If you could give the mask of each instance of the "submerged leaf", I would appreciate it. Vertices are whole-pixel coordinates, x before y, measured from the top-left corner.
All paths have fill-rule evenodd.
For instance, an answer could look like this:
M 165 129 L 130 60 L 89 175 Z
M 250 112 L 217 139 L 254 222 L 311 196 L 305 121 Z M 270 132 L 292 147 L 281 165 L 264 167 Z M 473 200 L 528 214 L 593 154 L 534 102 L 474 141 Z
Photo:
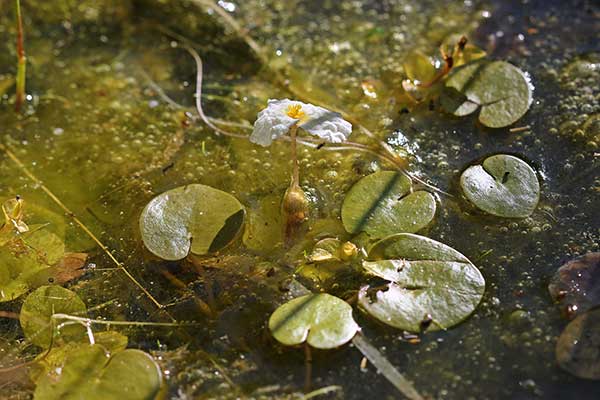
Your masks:
M 20 324 L 24 333 L 28 340 L 37 345 L 44 348 L 49 347 L 53 340 L 53 334 L 55 334 L 54 338 L 60 338 L 66 340 L 78 340 L 84 336 L 85 332 L 85 328 L 79 324 L 64 325 L 59 329 L 54 330 L 54 324 L 51 318 L 54 314 L 60 313 L 78 316 L 84 316 L 86 313 L 86 307 L 82 300 L 73 292 L 59 286 L 42 286 L 30 294 L 25 300 L 21 309 L 20 316 Z
M 367 176 L 358 181 L 350 190 L 344 200 L 341 212 L 342 221 L 347 232 L 355 234 L 364 231 L 373 238 L 382 238 L 399 232 L 417 232 L 429 224 L 435 215 L 436 205 L 435 198 L 430 193 L 423 191 L 411 192 L 411 184 L 409 179 L 400 173 L 391 171 L 382 171 Z
M 32 381 L 36 382 L 41 377 L 63 369 L 65 365 L 67 358 L 71 353 L 84 351 L 89 349 L 89 344 L 82 342 L 67 342 L 62 345 L 53 347 L 47 352 L 42 353 L 36 357 L 36 362 L 31 366 L 29 371 Z M 94 334 L 95 344 L 101 345 L 111 354 L 124 350 L 127 346 L 128 342 L 127 336 L 115 331 L 105 331 L 103 332 L 98 332 Z
M 480 107 L 479 121 L 486 126 L 494 128 L 500 128 L 510 125 L 522 117 L 527 111 L 532 101 L 532 86 L 527 75 L 518 68 L 506 62 L 500 61 L 491 62 L 482 60 L 478 60 L 467 64 L 453 70 L 446 82 L 446 86 L 441 98 L 442 105 L 447 111 L 459 116 L 470 114 Z
M 416 83 L 428 82 L 433 79 L 436 73 L 436 69 L 431 59 L 420 51 L 412 51 L 406 58 L 403 64 L 404 70 L 407 78 Z
M 390 281 L 385 290 L 377 291 L 372 298 L 368 286 L 361 288 L 358 299 L 360 308 L 382 322 L 400 329 L 416 332 L 423 330 L 432 330 L 445 329 L 457 324 L 469 316 L 479 304 L 485 289 L 485 282 L 479 270 L 462 254 L 446 245 L 425 237 L 412 234 L 397 234 L 377 242 L 369 252 L 369 258 L 375 261 L 363 261 L 363 267 L 368 273 Z
M 469 201 L 482 210 L 493 215 L 510 218 L 523 218 L 532 214 L 536 207 L 539 200 L 540 190 L 539 183 L 534 170 L 526 163 L 520 159 L 511 155 L 499 154 L 485 159 L 481 165 L 474 165 L 467 168 L 460 177 L 460 184 L 462 189 Z
M 277 308 L 269 320 L 269 328 L 276 340 L 286 345 L 297 345 L 306 342 L 315 348 L 328 349 L 340 346 L 351 340 L 359 329 L 352 317 L 352 308 L 344 301 L 334 296 L 327 294 L 310 294 L 293 299 Z
M 247 220 L 243 237 L 243 241 L 246 247 L 255 251 L 271 251 L 275 248 L 283 243 L 283 232 L 284 222 L 281 211 L 281 194 L 275 193 L 266 196 L 258 201 L 253 207 L 249 207 L 248 212 Z
M 87 259 L 87 253 L 65 253 L 63 257 L 54 265 L 42 269 L 28 280 L 31 287 L 38 287 L 50 283 L 58 285 L 62 285 L 83 275 L 85 271 L 84 267 Z
M 600 309 L 596 308 L 579 316 L 569 323 L 558 339 L 556 347 L 556 358 L 560 367 L 566 371 L 580 378 L 597 380 L 600 379 Z
M 568 262 L 559 268 L 548 287 L 550 293 L 555 302 L 560 304 L 563 309 L 565 315 L 570 319 L 595 307 L 600 305 L 600 252 L 593 252 L 576 258 Z
M 76 399 L 99 400 L 143 400 L 154 399 L 159 392 L 162 384 L 162 372 L 152 357 L 148 354 L 139 350 L 129 349 L 117 352 L 109 358 L 107 349 L 101 345 L 81 345 L 67 355 L 63 368 L 51 370 L 45 375 L 41 376 L 38 380 L 34 396 L 35 400 Z
M 202 255 L 219 250 L 232 241 L 242 227 L 245 212 L 243 207 L 236 198 L 222 191 L 200 184 L 191 184 L 173 189 L 163 193 L 152 199 L 144 209 L 140 217 L 140 228 L 145 246 L 155 255 L 166 260 L 179 260 L 185 258 L 190 252 L 197 255 Z

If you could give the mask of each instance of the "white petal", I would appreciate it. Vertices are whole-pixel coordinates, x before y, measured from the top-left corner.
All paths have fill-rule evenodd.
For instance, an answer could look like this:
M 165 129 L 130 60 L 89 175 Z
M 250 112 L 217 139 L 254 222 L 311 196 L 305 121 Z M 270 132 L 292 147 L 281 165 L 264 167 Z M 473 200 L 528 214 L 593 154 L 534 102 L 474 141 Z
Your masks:
M 300 125 L 305 131 L 324 140 L 334 143 L 339 143 L 344 141 L 348 138 L 352 131 L 352 126 L 349 122 L 344 120 L 339 113 L 328 110 L 324 108 L 307 104 L 304 108 L 309 119 Z
M 251 142 L 264 146 L 269 146 L 273 140 L 287 133 L 289 129 L 297 120 L 288 116 L 287 111 L 288 105 L 299 103 L 288 100 L 290 99 L 276 100 L 269 99 L 267 105 L 267 107 L 257 114 L 257 119 L 254 125 L 254 129 L 250 137 Z

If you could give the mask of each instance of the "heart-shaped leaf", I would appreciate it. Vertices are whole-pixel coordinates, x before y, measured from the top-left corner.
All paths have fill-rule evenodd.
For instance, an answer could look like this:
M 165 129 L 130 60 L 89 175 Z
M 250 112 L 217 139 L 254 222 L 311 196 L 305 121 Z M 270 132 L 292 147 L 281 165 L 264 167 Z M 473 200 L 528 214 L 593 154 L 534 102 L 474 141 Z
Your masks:
M 560 304 L 563 309 L 564 314 L 570 319 L 593 308 L 600 305 L 600 252 L 592 252 L 576 258 L 570 261 L 559 268 L 548 287 L 550 294 L 555 301 Z
M 34 399 L 39 400 L 77 399 L 96 400 L 147 400 L 156 398 L 162 384 L 162 372 L 152 357 L 146 353 L 139 350 L 129 349 L 117 352 L 109 358 L 107 350 L 103 346 L 97 345 L 82 345 L 68 354 L 62 368 L 52 370 L 38 379 L 37 385 L 34 395 Z
M 359 305 L 361 309 L 386 324 L 405 330 L 416 332 L 423 330 L 435 330 L 448 328 L 459 323 L 473 312 L 482 298 L 485 288 L 485 282 L 479 270 L 462 254 L 446 245 L 425 237 L 412 234 L 397 234 L 377 242 L 369 252 L 369 259 L 374 261 L 363 261 L 363 267 L 368 273 L 390 281 L 385 290 L 381 290 L 371 293 L 367 285 L 359 291 Z
M 197 255 L 202 255 L 219 250 L 229 243 L 237 235 L 243 224 L 245 211 L 243 207 L 236 198 L 222 191 L 200 184 L 191 184 L 170 190 L 159 195 L 150 201 L 143 211 L 140 218 L 140 228 L 145 246 L 155 255 L 166 260 L 178 260 L 186 257 L 190 252 Z
M 597 308 L 580 315 L 569 323 L 559 338 L 556 347 L 556 358 L 560 367 L 566 371 L 580 378 L 597 380 L 600 379 L 600 309 Z
M 518 68 L 506 62 L 500 61 L 493 61 L 478 60 L 454 69 L 448 78 L 441 99 L 442 106 L 448 111 L 458 116 L 468 115 L 480 107 L 479 121 L 486 126 L 496 128 L 508 126 L 522 117 L 527 111 L 532 101 L 532 86 L 527 75 Z
M 499 154 L 485 159 L 481 165 L 474 165 L 467 168 L 461 176 L 460 181 L 461 188 L 469 201 L 482 210 L 493 215 L 510 218 L 523 218 L 532 214 L 538 204 L 540 193 L 540 186 L 534 170 L 526 163 L 520 159 L 511 155 Z
M 275 339 L 285 345 L 297 345 L 306 342 L 313 347 L 323 349 L 335 348 L 344 344 L 351 340 L 360 328 L 353 319 L 351 306 L 337 297 L 327 294 L 310 294 L 293 299 L 277 308 L 269 320 L 269 328 Z
M 382 238 L 399 232 L 417 232 L 429 224 L 435 215 L 436 205 L 435 198 L 430 193 L 422 191 L 411 192 L 411 184 L 409 179 L 400 173 L 391 171 L 382 171 L 364 177 L 351 188 L 344 200 L 341 212 L 342 221 L 347 232 L 355 234 L 364 231 L 373 238 Z
M 20 324 L 25 335 L 31 342 L 41 347 L 46 348 L 50 346 L 53 338 L 53 333 L 56 333 L 55 339 L 72 340 L 79 340 L 85 335 L 85 328 L 79 324 L 66 325 L 55 331 L 51 318 L 53 314 L 61 313 L 78 316 L 85 316 L 86 312 L 86 307 L 82 300 L 73 292 L 59 286 L 42 286 L 27 296 L 22 306 L 20 314 Z

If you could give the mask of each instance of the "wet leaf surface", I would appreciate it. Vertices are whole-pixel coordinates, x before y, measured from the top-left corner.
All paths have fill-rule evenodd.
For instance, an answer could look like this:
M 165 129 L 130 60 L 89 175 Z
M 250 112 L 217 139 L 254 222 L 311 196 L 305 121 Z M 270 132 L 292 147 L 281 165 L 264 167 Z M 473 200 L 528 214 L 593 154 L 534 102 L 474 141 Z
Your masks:
M 341 214 L 345 229 L 350 233 L 366 232 L 373 238 L 382 238 L 395 233 L 407 232 L 412 233 L 421 230 L 431 222 L 435 214 L 436 206 L 435 198 L 430 193 L 423 191 L 411 192 L 411 184 L 409 179 L 398 172 L 382 171 L 367 176 L 358 181 L 347 194 L 343 202 Z
M 532 101 L 532 88 L 528 78 L 520 69 L 507 62 L 478 60 L 467 64 L 455 69 L 447 79 L 445 88 L 441 99 L 442 105 L 447 111 L 459 116 L 464 116 L 472 113 L 480 107 L 479 121 L 484 125 L 493 128 L 501 128 L 512 124 L 522 117 L 527 111 Z
M 310 294 L 293 299 L 277 308 L 269 320 L 269 328 L 275 339 L 285 345 L 297 345 L 306 342 L 314 348 L 327 349 L 338 347 L 350 341 L 359 328 L 352 316 L 352 308 L 344 301 L 334 296 L 327 294 Z
M 197 255 L 201 255 L 216 251 L 224 247 L 235 237 L 242 226 L 244 219 L 244 209 L 237 199 L 224 192 L 205 185 L 197 184 L 191 184 L 170 190 L 159 195 L 150 201 L 141 214 L 139 223 L 143 241 L 147 249 L 159 257 L 166 260 L 178 260 L 186 257 L 190 252 Z
M 158 366 L 150 355 L 139 350 L 131 349 L 116 352 L 109 358 L 108 350 L 103 346 L 98 344 L 92 345 L 83 344 L 69 352 L 65 359 L 63 368 L 52 370 L 47 374 L 40 377 L 34 394 L 34 399 L 43 400 L 66 399 L 94 399 L 117 400 L 123 399 L 140 400 L 154 399 L 159 392 L 162 384 L 162 374 Z
M 460 184 L 463 192 L 469 201 L 482 210 L 493 215 L 510 218 L 523 218 L 532 214 L 538 204 L 540 193 L 540 186 L 535 171 L 524 161 L 511 155 L 499 154 L 485 159 L 481 165 L 473 165 L 467 168 L 460 177 Z
M 600 305 L 600 252 L 593 252 L 576 258 L 568 262 L 559 268 L 549 284 L 548 288 L 553 300 L 559 304 L 565 316 L 570 319 L 595 307 Z
M 568 324 L 559 338 L 556 347 L 556 358 L 560 367 L 571 374 L 584 379 L 592 379 L 596 380 L 600 379 L 600 309 L 596 308 L 580 315 Z
M 485 282 L 480 272 L 465 256 L 446 245 L 428 238 L 412 234 L 397 234 L 377 242 L 369 252 L 369 258 L 374 261 L 364 261 L 363 266 L 367 273 L 380 277 L 391 282 L 383 289 L 371 294 L 367 285 L 359 291 L 359 305 L 361 309 L 382 322 L 400 329 L 415 332 L 430 330 L 446 329 L 461 322 L 473 312 L 481 300 L 485 289 Z
M 78 316 L 85 316 L 86 312 L 86 307 L 82 300 L 73 292 L 59 286 L 42 286 L 30 294 L 25 300 L 21 309 L 20 316 L 20 323 L 23 331 L 28 340 L 41 347 L 48 348 L 53 341 L 53 324 L 50 317 L 54 314 L 60 313 Z M 79 324 L 68 324 L 55 331 L 56 335 L 54 341 L 58 339 L 66 341 L 73 340 L 79 340 L 85 335 L 85 328 Z

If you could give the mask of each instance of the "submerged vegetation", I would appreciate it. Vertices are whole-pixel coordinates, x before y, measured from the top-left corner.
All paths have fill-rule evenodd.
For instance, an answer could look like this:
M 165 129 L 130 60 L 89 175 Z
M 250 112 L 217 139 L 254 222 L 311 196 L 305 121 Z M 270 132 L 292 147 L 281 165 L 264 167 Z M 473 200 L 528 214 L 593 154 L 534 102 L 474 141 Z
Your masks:
M 502 18 L 523 12 L 495 2 L 312 2 L 176 0 L 94 1 L 30 1 L 16 4 L 16 15 L 0 15 L 0 33 L 12 38 L 0 56 L 0 183 L 3 217 L 0 229 L 0 391 L 5 398 L 63 399 L 318 398 L 509 398 L 539 396 L 592 399 L 600 380 L 598 246 L 598 54 L 597 43 L 568 41 L 586 34 L 594 19 L 574 9 L 575 26 L 528 5 L 533 16 L 510 27 Z M 25 100 L 24 34 L 28 37 L 28 94 Z M 549 38 L 536 35 L 546 28 Z

